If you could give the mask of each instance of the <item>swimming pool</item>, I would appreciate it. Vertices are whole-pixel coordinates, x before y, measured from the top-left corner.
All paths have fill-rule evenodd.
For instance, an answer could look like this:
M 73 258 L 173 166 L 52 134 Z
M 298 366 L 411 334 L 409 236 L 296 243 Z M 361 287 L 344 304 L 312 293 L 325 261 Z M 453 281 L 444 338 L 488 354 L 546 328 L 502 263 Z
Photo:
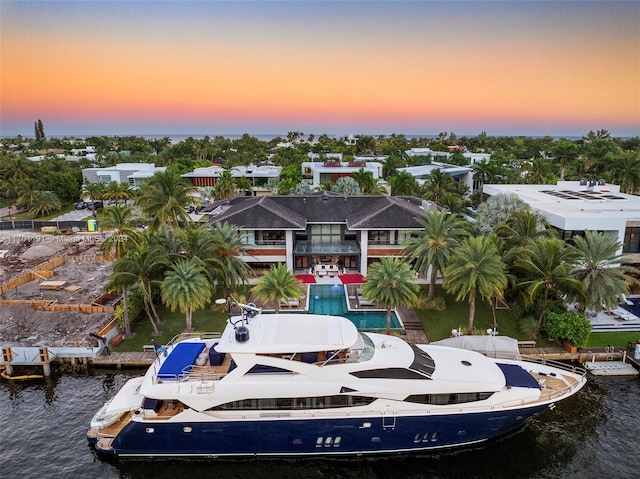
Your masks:
M 347 302 L 344 285 L 310 285 L 309 290 L 309 313 L 316 314 L 335 315 L 347 318 L 354 323 L 359 330 L 378 331 L 386 329 L 386 311 L 350 311 L 347 306 Z M 391 330 L 400 333 L 404 333 L 404 328 L 402 323 L 395 312 L 396 311 L 392 311 L 391 320 Z
M 631 303 L 630 305 L 625 302 L 620 302 L 620 307 L 628 311 L 636 316 L 640 317 L 640 298 L 638 297 L 634 297 L 630 298 L 625 298 Z

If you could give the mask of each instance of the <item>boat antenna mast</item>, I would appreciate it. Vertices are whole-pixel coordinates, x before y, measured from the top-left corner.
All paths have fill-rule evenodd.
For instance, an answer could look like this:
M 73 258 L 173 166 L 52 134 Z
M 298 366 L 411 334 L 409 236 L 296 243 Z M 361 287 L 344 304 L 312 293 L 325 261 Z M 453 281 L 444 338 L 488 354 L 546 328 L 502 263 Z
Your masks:
M 234 326 L 236 340 L 239 342 L 245 342 L 249 340 L 249 328 L 248 330 L 249 319 L 254 317 L 263 310 L 252 303 L 246 304 L 238 302 L 231 294 L 230 297 L 217 299 L 214 303 L 221 305 L 226 304 L 228 315 L 228 322 Z M 231 312 L 234 307 L 238 307 L 241 312 L 239 320 L 233 321 Z

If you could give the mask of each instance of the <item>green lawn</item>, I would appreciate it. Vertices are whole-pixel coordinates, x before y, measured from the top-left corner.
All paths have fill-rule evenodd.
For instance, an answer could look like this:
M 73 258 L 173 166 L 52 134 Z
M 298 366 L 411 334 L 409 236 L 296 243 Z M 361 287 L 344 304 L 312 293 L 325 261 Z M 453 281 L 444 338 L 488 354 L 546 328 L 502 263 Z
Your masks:
M 436 296 L 445 299 L 446 309 L 441 311 L 420 309 L 415 309 L 422 322 L 425 333 L 430 342 L 450 338 L 452 329 L 458 329 L 466 333 L 469 314 L 469 305 L 465 302 L 457 302 L 454 296 L 445 293 L 441 288 L 436 287 Z M 529 339 L 520 332 L 515 321 L 509 317 L 508 310 L 498 309 L 496 315 L 497 328 L 500 335 L 507 336 L 521 340 Z M 493 328 L 493 319 L 490 305 L 483 302 L 477 302 L 473 328 L 479 332 L 484 332 L 489 328 Z M 549 347 L 558 346 L 557 342 L 542 338 L 538 340 L 539 347 Z M 422 293 L 425 298 L 429 291 L 425 288 Z
M 452 329 L 466 330 L 469 308 L 467 302 L 457 302 L 453 296 L 446 294 L 439 286 L 436 290 L 436 295 L 445 299 L 446 309 L 442 311 L 416 309 L 428 339 L 432 342 L 450 337 Z M 165 344 L 178 334 L 185 331 L 185 314 L 178 312 L 172 312 L 161 305 L 157 311 L 165 323 L 158 328 L 163 332 L 161 336 L 153 337 L 151 324 L 145 314 L 133 326 L 134 337 L 126 340 L 113 350 L 117 351 L 141 351 L 143 345 L 148 345 L 154 340 L 159 344 Z M 212 304 L 201 310 L 195 311 L 193 315 L 193 331 L 210 332 L 222 332 L 226 324 L 227 313 L 218 306 Z M 626 348 L 628 340 L 640 340 L 640 332 L 625 332 L 623 333 L 592 333 L 588 343 L 583 349 L 604 347 L 610 345 L 620 348 Z M 497 321 L 499 334 L 522 340 L 528 339 L 518 330 L 516 322 L 510 318 L 507 310 L 497 310 Z M 479 301 L 476 305 L 475 329 L 480 332 L 493 327 L 493 322 L 490 305 Z M 557 347 L 560 343 L 540 337 L 537 341 L 538 347 Z M 426 287 L 420 292 L 423 297 L 428 296 Z M 213 297 L 223 297 L 219 291 Z M 248 286 L 242 294 L 248 295 Z
M 629 341 L 640 341 L 640 332 L 600 332 L 591 334 L 587 345 L 583 350 L 591 348 L 603 348 L 610 345 L 614 346 L 617 348 L 625 349 Z
M 141 351 L 143 346 L 150 344 L 154 341 L 159 344 L 164 345 L 177 335 L 185 331 L 186 322 L 184 314 L 177 311 L 172 312 L 161 305 L 158 309 L 158 313 L 164 322 L 158 329 L 162 332 L 161 336 L 152 336 L 153 329 L 149 320 L 146 314 L 141 316 L 132 329 L 135 337 L 124 340 L 118 347 L 112 349 L 116 351 Z M 226 324 L 227 316 L 226 311 L 221 311 L 219 307 L 213 307 L 213 312 L 210 304 L 206 309 L 195 311 L 192 320 L 193 330 L 201 332 L 222 332 Z
M 164 323 L 157 328 L 162 332 L 161 336 L 152 336 L 153 329 L 149 320 L 144 312 L 132 328 L 135 337 L 124 340 L 118 347 L 113 348 L 114 351 L 141 351 L 143 346 L 155 342 L 162 345 L 166 344 L 178 334 L 185 332 L 186 324 L 185 314 L 178 311 L 173 312 L 161 305 L 157 307 L 158 314 Z M 222 332 L 225 328 L 228 315 L 225 307 L 216 305 L 213 302 L 203 309 L 194 311 L 192 319 L 193 330 L 199 332 Z M 241 287 L 237 301 L 243 302 L 240 298 L 248 295 L 249 287 Z M 212 297 L 216 298 L 225 297 L 217 287 Z
M 36 218 L 33 220 L 42 221 L 46 221 L 51 220 L 65 213 L 75 210 L 75 206 L 76 205 L 73 204 L 64 206 L 59 210 L 49 215 Z M 17 220 L 29 220 L 33 219 L 29 217 L 28 212 L 24 211 L 25 212 L 15 213 L 11 215 L 12 219 Z

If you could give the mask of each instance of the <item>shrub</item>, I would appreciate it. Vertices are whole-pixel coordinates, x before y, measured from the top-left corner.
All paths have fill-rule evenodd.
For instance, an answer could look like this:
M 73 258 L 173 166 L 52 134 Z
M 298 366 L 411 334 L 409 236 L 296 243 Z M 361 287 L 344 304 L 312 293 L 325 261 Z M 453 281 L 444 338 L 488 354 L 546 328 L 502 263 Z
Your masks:
M 570 312 L 557 313 L 553 312 L 546 312 L 543 327 L 550 338 L 570 340 L 576 347 L 584 347 L 588 342 L 591 330 L 591 324 L 587 318 L 581 314 Z
M 128 292 L 127 299 L 128 315 L 130 323 L 133 325 L 143 310 L 144 305 L 139 288 L 134 288 Z M 121 331 L 124 331 L 124 312 L 123 303 L 121 300 L 116 307 L 114 315 L 118 322 Z
M 526 338 L 531 339 L 535 339 L 537 336 L 537 318 L 530 316 L 528 316 L 523 318 L 518 321 L 518 328 L 523 334 Z

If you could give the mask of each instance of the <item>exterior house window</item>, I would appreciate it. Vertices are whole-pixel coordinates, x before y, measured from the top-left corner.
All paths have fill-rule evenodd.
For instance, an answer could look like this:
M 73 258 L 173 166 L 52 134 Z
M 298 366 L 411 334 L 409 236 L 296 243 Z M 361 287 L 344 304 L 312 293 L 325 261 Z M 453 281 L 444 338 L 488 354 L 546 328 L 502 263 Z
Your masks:
M 388 245 L 393 244 L 392 242 L 394 235 L 392 231 L 386 230 L 373 230 L 369 232 L 368 239 L 368 245 Z
M 623 245 L 623 253 L 640 253 L 640 227 L 626 227 Z
M 272 229 L 267 231 L 256 231 L 256 245 L 282 245 L 286 244 L 285 232 L 281 230 L 273 231 Z
M 397 240 L 396 244 L 400 245 L 404 243 L 407 239 L 414 237 L 417 237 L 418 233 L 415 231 L 398 231 L 396 232 L 397 236 Z
M 255 232 L 253 231 L 242 231 L 240 232 L 241 240 L 242 244 L 249 245 L 255 245 L 256 243 L 255 236 Z
M 342 229 L 340 224 L 322 224 L 320 225 L 311 225 L 311 237 L 313 243 L 324 244 L 339 244 L 342 239 Z
M 358 236 L 357 231 L 351 230 L 346 230 L 344 234 L 344 237 L 345 241 L 357 241 Z

